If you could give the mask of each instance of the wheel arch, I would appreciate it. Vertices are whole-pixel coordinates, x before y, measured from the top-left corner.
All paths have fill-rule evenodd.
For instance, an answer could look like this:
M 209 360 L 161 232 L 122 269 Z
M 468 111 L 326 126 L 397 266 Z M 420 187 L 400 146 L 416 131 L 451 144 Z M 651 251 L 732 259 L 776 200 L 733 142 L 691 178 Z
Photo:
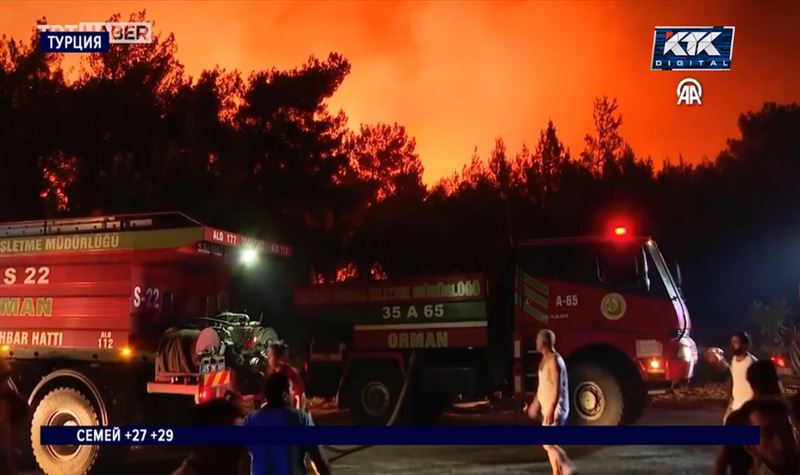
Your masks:
M 591 344 L 580 347 L 570 353 L 567 357 L 565 361 L 568 367 L 572 366 L 580 362 L 602 363 L 607 365 L 610 371 L 623 381 L 626 381 L 625 377 L 634 377 L 636 380 L 626 380 L 644 384 L 642 377 L 637 367 L 624 352 L 609 344 L 598 343 L 596 344 Z
M 573 368 L 582 363 L 586 363 L 599 365 L 609 371 L 616 379 L 621 391 L 624 403 L 621 423 L 626 424 L 632 423 L 640 418 L 647 404 L 648 399 L 645 379 L 636 364 L 623 352 L 610 344 L 591 344 L 580 348 L 570 354 L 567 358 L 568 367 Z
M 345 379 L 352 368 L 362 365 L 375 364 L 396 364 L 401 373 L 405 376 L 406 368 L 405 361 L 402 354 L 398 352 L 377 352 L 375 353 L 353 353 L 347 356 L 342 374 Z
M 101 425 L 108 425 L 109 421 L 108 410 L 100 390 L 90 377 L 83 373 L 73 369 L 60 369 L 52 372 L 43 378 L 34 388 L 31 392 L 28 401 L 29 406 L 31 407 L 50 391 L 59 387 L 66 386 L 75 389 L 79 391 L 88 397 L 98 411 Z
M 408 375 L 401 353 L 382 352 L 381 354 L 364 355 L 359 358 L 348 359 L 347 371 L 343 376 L 338 396 L 338 406 L 350 409 L 353 419 L 358 422 L 371 425 L 376 423 L 382 425 L 392 421 L 392 417 L 396 417 L 400 398 L 404 391 L 405 383 L 403 382 Z M 388 401 L 393 404 L 389 409 L 388 413 L 371 413 L 367 409 L 368 405 L 363 398 L 363 392 L 365 381 L 380 381 L 386 385 Z
M 395 365 L 404 378 L 406 374 L 406 366 L 402 354 L 395 352 L 380 352 L 378 353 L 353 353 L 347 356 L 343 368 L 337 394 L 340 396 L 349 390 L 349 385 L 352 380 L 352 374 L 359 368 L 377 364 L 378 365 Z M 339 397 L 340 406 L 343 398 Z

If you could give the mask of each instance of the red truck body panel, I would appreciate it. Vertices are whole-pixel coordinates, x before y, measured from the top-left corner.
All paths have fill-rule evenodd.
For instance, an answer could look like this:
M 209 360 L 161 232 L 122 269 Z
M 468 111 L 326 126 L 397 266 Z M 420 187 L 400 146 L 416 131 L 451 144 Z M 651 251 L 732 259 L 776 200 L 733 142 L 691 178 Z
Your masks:
M 426 349 L 480 349 L 486 347 L 493 356 L 500 357 L 507 350 L 489 346 L 489 327 L 497 325 L 494 338 L 503 342 L 507 332 L 511 332 L 514 392 L 523 393 L 535 386 L 535 360 L 531 354 L 538 331 L 547 327 L 557 334 L 557 350 L 567 358 L 579 351 L 604 351 L 602 347 L 623 355 L 645 384 L 684 380 L 691 377 L 697 356 L 694 343 L 689 336 L 691 325 L 685 304 L 655 244 L 650 238 L 621 235 L 528 240 L 519 243 L 513 281 L 513 305 L 503 306 L 500 302 L 512 297 L 505 292 L 493 300 L 491 313 L 487 307 L 489 290 L 486 277 L 481 274 L 458 274 L 386 281 L 324 284 L 297 288 L 295 295 L 296 306 L 308 316 L 352 327 L 348 358 L 367 358 L 371 351 L 375 358 L 387 358 L 386 351 Z M 537 275 L 536 266 L 549 265 L 546 255 L 557 256 L 558 249 L 593 252 L 624 256 L 627 269 L 633 271 L 636 254 L 642 260 L 636 265 L 651 266 L 647 274 L 658 293 L 627 288 L 631 281 L 616 283 L 601 274 L 600 260 L 595 264 L 589 259 L 579 262 L 563 261 L 558 270 L 572 265 L 591 269 L 586 280 L 563 280 Z M 513 319 L 507 327 L 503 319 L 513 306 Z M 453 289 L 448 292 L 426 292 L 426 289 Z
M 299 287 L 295 292 L 295 304 L 302 313 L 318 318 L 351 323 L 353 327 L 353 350 L 391 350 L 421 348 L 458 348 L 485 347 L 487 343 L 487 311 L 486 306 L 487 286 L 485 277 L 481 274 L 455 274 L 444 276 L 436 276 L 388 281 L 337 283 Z
M 542 295 L 536 301 L 529 299 L 524 306 L 515 306 L 515 328 L 518 333 L 533 339 L 540 329 L 549 328 L 558 335 L 558 349 L 567 355 L 575 349 L 590 343 L 600 341 L 613 345 L 633 357 L 644 350 L 636 348 L 636 342 L 646 340 L 665 340 L 674 336 L 677 323 L 675 310 L 671 301 L 609 291 L 601 288 L 544 279 L 536 279 L 546 286 L 549 295 L 540 294 L 526 285 L 525 290 L 531 295 Z M 610 312 L 603 308 L 603 301 L 608 298 L 616 299 L 623 304 L 617 312 Z M 577 297 L 577 302 L 573 304 L 572 297 Z
M 210 228 L 192 221 L 179 228 L 160 228 L 155 220 L 138 231 L 108 225 L 123 222 L 123 217 L 86 218 L 84 222 L 96 222 L 98 228 L 89 230 L 60 223 L 59 232 L 48 231 L 48 222 L 0 225 L 0 254 L 0 344 L 15 348 L 47 348 L 91 350 L 114 350 L 131 345 L 137 350 L 153 351 L 163 329 L 187 319 L 207 315 L 219 311 L 228 291 L 229 273 L 226 260 L 221 258 L 226 247 L 251 246 L 272 253 L 287 256 L 292 252 L 289 247 L 245 238 L 237 234 Z M 32 228 L 32 235 L 20 235 L 20 228 Z
M 536 279 L 547 294 L 537 292 L 525 283 L 521 284 L 522 293 L 527 295 L 524 305 L 515 305 L 515 333 L 518 340 L 525 341 L 532 347 L 539 329 L 548 328 L 556 333 L 558 351 L 567 357 L 580 348 L 600 344 L 610 346 L 625 354 L 631 361 L 636 363 L 643 381 L 675 381 L 684 380 L 691 376 L 691 369 L 688 363 L 677 358 L 680 343 L 674 339 L 679 322 L 677 303 L 669 300 L 652 298 L 626 293 L 610 292 L 606 289 L 546 279 Z M 658 359 L 659 367 L 654 369 L 647 366 L 652 358 Z M 608 305 L 617 305 L 612 310 Z
M 515 388 L 519 393 L 532 385 L 526 381 L 535 378 L 524 353 L 534 347 L 536 335 L 540 329 L 547 328 L 553 330 L 557 336 L 557 351 L 567 356 L 580 349 L 595 346 L 611 347 L 622 353 L 633 363 L 646 384 L 685 380 L 692 376 L 697 356 L 696 345 L 690 337 L 691 321 L 680 291 L 673 280 L 654 241 L 647 237 L 611 235 L 529 240 L 520 243 L 520 249 L 532 249 L 537 253 L 564 246 L 576 249 L 605 249 L 608 254 L 631 255 L 641 251 L 643 259 L 638 265 L 652 266 L 649 272 L 651 283 L 662 290 L 655 294 L 606 283 L 598 259 L 594 283 L 575 282 L 533 275 L 521 265 L 517 266 L 515 284 L 514 327 Z

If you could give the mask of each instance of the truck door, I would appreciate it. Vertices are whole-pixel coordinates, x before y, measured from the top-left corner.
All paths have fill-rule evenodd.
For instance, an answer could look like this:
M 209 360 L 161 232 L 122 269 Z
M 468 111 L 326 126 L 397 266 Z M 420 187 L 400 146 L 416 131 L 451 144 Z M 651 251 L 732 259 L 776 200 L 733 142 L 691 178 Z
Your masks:
M 515 288 L 515 358 L 521 358 L 520 370 L 514 371 L 521 374 L 521 388 L 523 392 L 535 391 L 539 356 L 535 349 L 535 335 L 540 329 L 557 327 L 560 349 L 570 349 L 569 332 L 558 330 L 576 324 L 580 317 L 577 312 L 586 295 L 581 295 L 580 287 L 598 286 L 600 282 L 596 256 L 586 244 L 560 243 L 549 243 L 545 245 L 522 246 L 518 249 Z

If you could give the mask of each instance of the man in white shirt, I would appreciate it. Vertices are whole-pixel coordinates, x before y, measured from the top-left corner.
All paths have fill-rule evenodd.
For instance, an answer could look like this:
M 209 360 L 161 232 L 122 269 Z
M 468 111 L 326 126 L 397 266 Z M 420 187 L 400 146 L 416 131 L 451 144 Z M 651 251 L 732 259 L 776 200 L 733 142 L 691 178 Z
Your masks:
M 731 346 L 733 351 L 733 355 L 730 366 L 731 377 L 730 396 L 730 402 L 723 420 L 723 424 L 731 412 L 738 410 L 745 403 L 753 398 L 753 391 L 746 377 L 748 368 L 756 359 L 753 355 L 749 353 L 750 337 L 746 332 L 741 331 L 733 334 L 731 338 Z
M 543 329 L 538 333 L 536 341 L 537 351 L 543 355 L 538 370 L 538 385 L 536 397 L 526 409 L 530 418 L 536 418 L 541 413 L 543 426 L 562 426 L 566 424 L 569 411 L 568 376 L 565 363 L 561 355 L 555 351 L 555 335 L 551 330 Z M 543 445 L 550 462 L 553 475 L 570 475 L 575 472 L 575 468 L 563 449 L 554 445 Z

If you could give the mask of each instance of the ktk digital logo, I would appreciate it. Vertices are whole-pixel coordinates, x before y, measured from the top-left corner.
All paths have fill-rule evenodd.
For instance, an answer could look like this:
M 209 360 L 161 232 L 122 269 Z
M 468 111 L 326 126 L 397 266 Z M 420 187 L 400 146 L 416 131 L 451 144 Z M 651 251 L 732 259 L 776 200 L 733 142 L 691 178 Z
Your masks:
M 696 71 L 719 71 L 730 70 L 733 48 L 734 26 L 714 26 L 712 27 L 655 27 L 651 66 L 651 70 Z

